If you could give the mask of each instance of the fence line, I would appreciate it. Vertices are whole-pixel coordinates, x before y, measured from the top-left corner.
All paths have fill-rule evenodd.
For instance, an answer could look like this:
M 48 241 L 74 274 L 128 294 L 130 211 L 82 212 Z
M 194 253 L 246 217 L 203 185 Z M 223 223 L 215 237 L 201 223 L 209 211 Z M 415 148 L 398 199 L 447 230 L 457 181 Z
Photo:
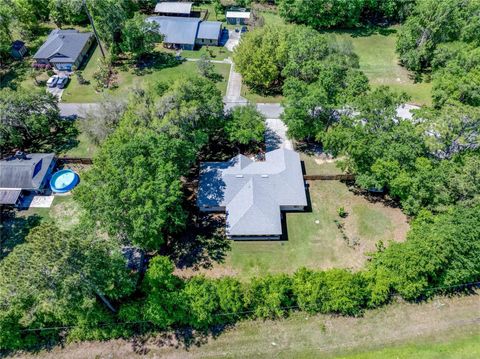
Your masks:
M 353 180 L 355 179 L 355 175 L 351 174 L 339 174 L 335 175 L 304 175 L 304 180 L 313 180 L 311 181 L 320 180 L 343 180 L 348 181 Z
M 93 164 L 92 158 L 85 158 L 67 157 L 59 157 L 58 156 L 57 161 L 59 164 L 84 164 L 89 165 Z

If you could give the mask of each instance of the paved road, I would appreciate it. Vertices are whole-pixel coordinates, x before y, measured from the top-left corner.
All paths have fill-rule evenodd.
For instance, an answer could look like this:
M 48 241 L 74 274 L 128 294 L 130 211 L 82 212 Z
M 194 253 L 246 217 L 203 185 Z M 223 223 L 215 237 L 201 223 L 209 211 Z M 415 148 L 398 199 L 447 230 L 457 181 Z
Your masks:
M 85 114 L 88 110 L 93 109 L 98 105 L 94 103 L 63 103 L 62 101 L 59 105 L 61 116 L 67 117 L 72 116 L 84 117 Z
M 281 115 L 283 112 L 283 108 L 281 104 L 279 103 L 257 103 L 257 109 L 268 119 L 279 119 Z

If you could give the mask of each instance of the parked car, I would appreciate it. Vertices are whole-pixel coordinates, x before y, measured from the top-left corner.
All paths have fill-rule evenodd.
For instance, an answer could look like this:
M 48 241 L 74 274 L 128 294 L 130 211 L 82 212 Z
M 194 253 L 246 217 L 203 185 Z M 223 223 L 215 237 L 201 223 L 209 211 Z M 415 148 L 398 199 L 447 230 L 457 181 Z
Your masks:
M 55 75 L 51 77 L 47 80 L 46 86 L 51 88 L 55 87 L 58 81 L 59 77 L 56 75 Z
M 241 32 L 244 33 L 248 31 L 248 28 L 245 26 L 244 25 L 241 29 Z
M 69 80 L 69 78 L 67 77 L 59 77 L 57 84 L 57 87 L 61 89 L 65 88 L 65 87 L 67 84 Z

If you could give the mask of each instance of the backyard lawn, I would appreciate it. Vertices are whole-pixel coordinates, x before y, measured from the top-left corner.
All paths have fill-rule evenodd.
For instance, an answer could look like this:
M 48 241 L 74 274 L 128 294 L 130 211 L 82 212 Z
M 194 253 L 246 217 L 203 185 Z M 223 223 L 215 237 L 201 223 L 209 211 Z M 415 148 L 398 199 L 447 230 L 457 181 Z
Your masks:
M 171 82 L 179 78 L 188 78 L 199 72 L 195 62 L 185 62 L 179 65 L 157 70 L 153 68 L 151 72 L 147 72 L 143 75 L 136 75 L 130 68 L 118 69 L 118 88 L 104 91 L 104 93 L 117 97 L 127 97 L 133 87 L 147 86 L 157 81 Z M 100 53 L 98 47 L 97 48 L 83 71 L 83 77 L 91 83 L 87 85 L 81 85 L 74 74 L 62 97 L 62 102 L 81 103 L 87 103 L 96 102 L 101 94 L 95 91 L 94 86 L 93 73 L 96 71 L 97 63 Z M 217 87 L 225 94 L 229 74 L 230 64 L 219 64 L 215 63 L 214 65 L 218 73 L 222 75 L 223 79 L 217 83 Z
M 365 263 L 367 253 L 375 250 L 375 244 L 380 240 L 386 242 L 391 239 L 398 241 L 404 240 L 409 227 L 407 219 L 400 209 L 388 207 L 380 203 L 372 203 L 363 197 L 350 191 L 346 185 L 338 181 L 309 181 L 309 193 L 311 201 L 312 212 L 286 213 L 286 223 L 288 234 L 288 241 L 240 241 L 232 242 L 231 250 L 227 255 L 224 263 L 216 265 L 212 271 L 204 271 L 208 276 L 220 276 L 226 274 L 238 275 L 242 279 L 267 273 L 290 273 L 303 266 L 319 269 L 338 267 L 360 269 Z M 315 166 L 320 168 L 307 173 L 340 173 L 333 162 Z M 342 206 L 349 215 L 344 219 L 339 217 L 337 210 Z M 343 230 L 347 238 L 344 238 L 335 221 L 339 221 L 344 226 Z

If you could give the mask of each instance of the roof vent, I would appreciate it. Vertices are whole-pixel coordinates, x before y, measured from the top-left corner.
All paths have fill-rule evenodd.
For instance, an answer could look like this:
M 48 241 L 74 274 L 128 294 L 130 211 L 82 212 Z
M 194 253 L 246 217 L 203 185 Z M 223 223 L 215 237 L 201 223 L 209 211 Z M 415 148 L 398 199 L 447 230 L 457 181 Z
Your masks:
M 262 178 L 266 178 L 270 177 L 266 174 L 261 175 Z
M 234 177 L 238 178 L 243 178 L 244 176 L 240 174 L 239 174 Z
M 27 159 L 27 156 L 25 152 L 21 151 L 16 151 L 16 152 L 14 156 L 15 159 L 23 160 Z

